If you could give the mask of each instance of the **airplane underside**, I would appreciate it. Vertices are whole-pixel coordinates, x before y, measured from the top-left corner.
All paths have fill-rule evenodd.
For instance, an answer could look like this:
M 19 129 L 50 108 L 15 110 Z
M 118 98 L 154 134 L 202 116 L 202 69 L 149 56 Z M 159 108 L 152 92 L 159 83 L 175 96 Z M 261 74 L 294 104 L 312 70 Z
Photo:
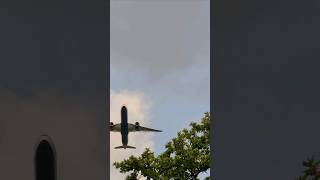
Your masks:
M 128 149 L 126 148 L 132 149 L 136 149 L 136 147 L 131 146 L 127 145 L 128 143 L 128 136 L 129 132 L 138 132 L 140 131 L 145 132 L 149 131 L 154 132 L 163 132 L 160 130 L 158 130 L 145 127 L 141 126 L 137 121 L 135 124 L 128 123 L 127 109 L 124 105 L 121 109 L 121 123 L 119 124 L 112 124 L 114 123 L 110 122 L 110 131 L 116 132 L 120 132 L 122 137 L 122 146 L 118 146 L 114 148 L 117 149 Z

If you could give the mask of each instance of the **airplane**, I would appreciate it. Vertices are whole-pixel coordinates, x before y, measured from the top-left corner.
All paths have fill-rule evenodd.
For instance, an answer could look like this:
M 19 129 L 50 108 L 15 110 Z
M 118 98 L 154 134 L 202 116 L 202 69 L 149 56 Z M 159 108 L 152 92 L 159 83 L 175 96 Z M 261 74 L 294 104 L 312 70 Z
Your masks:
M 120 132 L 122 137 L 122 146 L 115 147 L 115 149 L 119 149 L 123 148 L 124 149 L 128 148 L 135 149 L 135 147 L 131 146 L 128 145 L 128 136 L 129 132 L 140 132 L 138 131 L 147 132 L 161 132 L 163 131 L 159 130 L 148 128 L 141 126 L 140 126 L 139 122 L 137 122 L 134 124 L 132 124 L 128 123 L 127 109 L 126 106 L 122 106 L 121 111 L 121 123 L 117 124 L 113 124 L 113 122 L 110 122 L 110 131 L 115 132 Z

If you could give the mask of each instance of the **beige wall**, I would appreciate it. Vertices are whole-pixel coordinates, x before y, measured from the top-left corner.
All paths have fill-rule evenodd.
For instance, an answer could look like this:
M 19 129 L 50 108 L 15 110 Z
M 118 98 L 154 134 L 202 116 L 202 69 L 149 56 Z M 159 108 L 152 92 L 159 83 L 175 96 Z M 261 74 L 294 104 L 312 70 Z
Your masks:
M 34 157 L 36 146 L 40 136 L 46 134 L 51 138 L 55 147 L 57 160 L 57 176 L 59 180 L 68 180 L 73 179 L 82 180 L 102 180 L 106 179 L 106 137 L 106 121 L 103 114 L 98 112 L 95 107 L 98 105 L 88 102 L 69 99 L 53 93 L 45 93 L 34 98 L 20 101 L 15 95 L 2 89 L 1 97 L 5 101 L 1 101 L 1 108 L 0 112 L 1 120 L 0 157 L 0 179 L 12 180 L 25 179 L 23 180 L 34 179 Z M 3 97 L 6 93 L 5 99 Z

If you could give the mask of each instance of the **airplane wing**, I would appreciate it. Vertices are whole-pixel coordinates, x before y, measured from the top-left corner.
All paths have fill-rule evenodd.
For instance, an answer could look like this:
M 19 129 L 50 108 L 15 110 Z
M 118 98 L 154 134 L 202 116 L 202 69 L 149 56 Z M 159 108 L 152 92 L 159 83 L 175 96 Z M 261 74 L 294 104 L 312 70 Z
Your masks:
M 121 132 L 121 124 L 116 124 L 110 123 L 110 127 L 109 125 L 110 129 L 110 131 L 115 132 Z
M 129 132 L 136 132 L 140 131 L 149 132 L 147 131 L 152 132 L 163 132 L 160 130 L 158 130 L 145 127 L 141 126 L 138 124 L 132 124 L 128 123 L 128 128 Z

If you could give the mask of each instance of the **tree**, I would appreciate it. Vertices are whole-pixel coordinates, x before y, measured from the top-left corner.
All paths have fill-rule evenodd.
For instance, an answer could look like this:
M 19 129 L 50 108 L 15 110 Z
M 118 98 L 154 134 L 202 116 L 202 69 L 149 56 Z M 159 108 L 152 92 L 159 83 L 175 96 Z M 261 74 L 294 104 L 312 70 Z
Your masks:
M 126 179 L 129 180 L 137 180 L 142 176 L 148 179 L 159 180 L 170 180 L 174 179 L 197 180 L 200 173 L 205 172 L 210 169 L 210 113 L 207 112 L 198 124 L 194 122 L 190 124 L 190 129 L 184 128 L 182 131 L 178 132 L 176 137 L 166 144 L 164 152 L 156 156 L 150 149 L 146 148 L 144 152 L 138 157 L 131 156 L 127 159 L 120 162 L 115 162 L 113 165 L 123 173 L 130 173 Z M 208 176 L 206 180 L 211 179 Z
M 295 179 L 297 180 L 320 180 L 320 169 L 319 164 L 320 166 L 320 161 L 316 161 L 313 155 L 312 157 L 303 162 L 302 164 L 305 168 L 304 172 L 303 170 L 304 175 L 299 177 Z

